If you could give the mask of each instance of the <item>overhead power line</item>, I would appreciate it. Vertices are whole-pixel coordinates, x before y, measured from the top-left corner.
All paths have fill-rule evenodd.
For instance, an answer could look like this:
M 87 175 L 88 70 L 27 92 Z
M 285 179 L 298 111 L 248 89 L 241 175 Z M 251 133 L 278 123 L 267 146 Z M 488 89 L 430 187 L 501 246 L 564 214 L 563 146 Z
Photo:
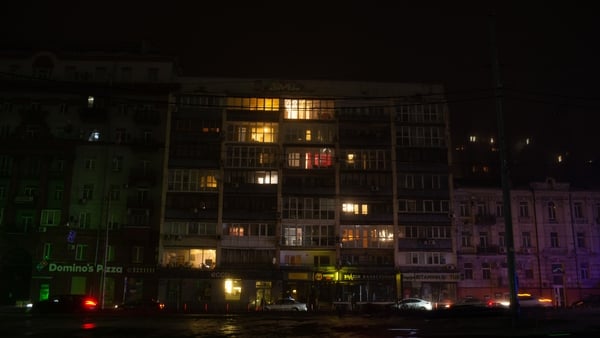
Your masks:
M 179 103 L 165 100 L 134 97 L 118 91 L 139 91 L 140 87 L 135 84 L 130 85 L 92 82 L 58 80 L 49 78 L 42 78 L 6 72 L 0 72 L 0 84 L 3 78 L 28 80 L 34 83 L 56 84 L 56 87 L 41 87 L 31 88 L 35 91 L 46 91 L 50 93 L 57 93 L 83 95 L 92 95 L 99 98 L 109 98 L 116 103 L 130 103 L 164 105 L 178 104 Z M 381 104 L 353 106 L 344 106 L 344 108 L 384 108 L 410 106 L 418 106 L 424 104 L 450 104 L 481 101 L 494 99 L 493 88 L 478 88 L 458 91 L 422 93 L 415 95 L 377 96 L 350 96 L 328 97 L 316 97 L 311 99 L 332 100 L 339 102 L 350 101 L 359 101 L 394 100 L 409 102 L 396 102 L 392 104 Z M 527 102 L 545 104 L 556 104 L 586 108 L 600 109 L 599 105 L 581 103 L 576 101 L 586 100 L 591 101 L 600 101 L 600 98 L 592 97 L 582 97 L 514 88 L 505 88 L 505 100 L 517 100 Z M 224 105 L 211 105 L 190 103 L 185 106 L 208 108 L 228 108 Z M 520 93 L 530 94 L 540 96 L 541 98 L 522 97 L 514 94 Z M 424 102 L 416 102 L 416 98 L 431 98 Z M 184 92 L 175 91 L 174 95 L 190 95 Z M 207 93 L 203 95 L 198 93 L 198 96 L 211 96 Z M 169 84 L 177 85 L 177 81 Z M 146 85 L 152 83 L 144 83 L 140 85 Z M 315 80 L 321 82 L 326 80 Z M 309 97 L 302 97 L 309 100 Z M 216 94 L 212 96 L 222 96 Z

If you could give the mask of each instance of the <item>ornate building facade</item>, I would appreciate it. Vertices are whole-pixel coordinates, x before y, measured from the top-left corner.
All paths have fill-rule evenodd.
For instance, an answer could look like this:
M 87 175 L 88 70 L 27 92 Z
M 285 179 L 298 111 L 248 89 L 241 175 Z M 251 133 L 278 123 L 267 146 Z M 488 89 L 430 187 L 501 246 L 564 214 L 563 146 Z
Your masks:
M 527 187 L 511 189 L 511 206 L 514 249 L 507 246 L 502 197 L 502 191 L 498 188 L 461 187 L 454 190 L 454 209 L 456 232 L 458 268 L 461 273 L 461 279 L 458 286 L 460 297 L 474 296 L 483 299 L 507 299 L 509 290 L 506 250 L 514 250 L 516 283 L 519 293 L 527 293 L 552 299 L 555 306 L 564 307 L 587 295 L 600 292 L 599 256 L 600 248 L 600 191 L 572 189 L 569 184 L 549 178 L 545 181 L 532 183 Z

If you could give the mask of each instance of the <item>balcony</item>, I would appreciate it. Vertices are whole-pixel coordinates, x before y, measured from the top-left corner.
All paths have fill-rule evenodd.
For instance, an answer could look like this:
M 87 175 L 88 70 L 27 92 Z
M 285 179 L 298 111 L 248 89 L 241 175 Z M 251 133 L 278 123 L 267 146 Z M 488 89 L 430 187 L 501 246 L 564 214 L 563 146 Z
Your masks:
M 135 110 L 133 118 L 134 122 L 138 125 L 146 126 L 153 125 L 151 126 L 158 125 L 160 122 L 160 112 L 156 110 Z
M 130 186 L 136 186 L 145 185 L 154 186 L 156 183 L 156 179 L 157 175 L 155 170 L 138 168 L 140 169 L 132 169 L 130 170 L 128 182 Z
M 142 209 L 150 211 L 150 209 L 154 208 L 154 202 L 151 200 L 141 200 L 137 197 L 127 198 L 127 208 L 132 209 Z
M 409 239 L 398 239 L 398 244 L 399 250 L 403 251 L 419 249 L 424 251 L 431 250 L 442 250 L 444 251 L 452 249 L 452 239 L 441 239 L 437 238 L 433 239 L 424 238 L 420 239 L 411 238 Z
M 274 248 L 276 240 L 274 236 L 237 236 L 224 235 L 222 238 L 221 245 L 226 247 L 257 248 Z
M 279 111 L 267 111 L 233 110 L 227 110 L 227 121 L 249 121 L 272 122 L 279 122 Z
M 28 205 L 34 204 L 35 200 L 34 196 L 24 195 L 17 195 L 14 200 L 15 204 Z
M 340 194 L 353 195 L 365 195 L 369 196 L 374 195 L 378 196 L 381 195 L 391 195 L 392 191 L 392 185 L 369 185 L 353 186 L 349 186 L 343 185 L 340 190 Z

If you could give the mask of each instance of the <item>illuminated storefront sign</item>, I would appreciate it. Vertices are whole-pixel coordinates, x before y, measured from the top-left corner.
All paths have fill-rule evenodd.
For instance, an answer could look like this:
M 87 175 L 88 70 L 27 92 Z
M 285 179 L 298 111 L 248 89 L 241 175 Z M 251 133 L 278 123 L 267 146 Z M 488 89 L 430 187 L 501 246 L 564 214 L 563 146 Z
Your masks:
M 63 264 L 50 263 L 48 266 L 48 272 L 70 273 L 71 272 L 84 273 L 103 272 L 104 270 L 103 265 L 99 264 L 95 266 L 91 264 L 82 265 L 74 264 Z M 123 267 L 119 266 L 106 266 L 106 273 L 123 273 Z
M 417 281 L 421 282 L 448 281 L 456 281 L 460 280 L 460 274 L 456 273 L 403 273 L 402 276 L 403 281 Z
M 346 273 L 342 275 L 342 280 L 349 281 L 357 281 L 380 280 L 393 280 L 395 275 L 391 274 L 386 274 L 364 273 Z
M 336 279 L 335 273 L 326 273 L 316 272 L 314 275 L 314 280 L 317 281 L 331 281 Z

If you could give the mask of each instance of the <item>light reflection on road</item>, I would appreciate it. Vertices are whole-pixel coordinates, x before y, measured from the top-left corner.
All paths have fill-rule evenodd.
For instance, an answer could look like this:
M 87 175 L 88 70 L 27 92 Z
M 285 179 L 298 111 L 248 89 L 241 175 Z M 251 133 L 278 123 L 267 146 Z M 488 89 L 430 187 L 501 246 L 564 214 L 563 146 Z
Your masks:
M 572 332 L 576 329 L 586 328 L 596 332 L 600 335 L 600 329 L 596 325 L 600 310 L 592 312 L 558 311 L 524 314 L 518 327 L 511 329 L 511 317 L 498 317 L 457 318 L 451 317 L 430 318 L 417 316 L 338 315 L 309 313 L 305 314 L 264 314 L 218 315 L 175 314 L 142 316 L 106 314 L 100 314 L 91 316 L 63 315 L 33 316 L 29 314 L 0 314 L 0 337 L 16 337 L 45 338 L 51 336 L 87 338 L 121 337 L 218 338 L 263 337 L 333 337 L 355 338 L 372 337 L 384 338 L 393 337 L 425 337 L 440 336 L 457 337 L 462 333 L 477 334 L 481 337 L 495 337 L 499 334 L 541 332 L 546 336 L 550 333 L 570 333 L 573 338 L 578 336 Z

